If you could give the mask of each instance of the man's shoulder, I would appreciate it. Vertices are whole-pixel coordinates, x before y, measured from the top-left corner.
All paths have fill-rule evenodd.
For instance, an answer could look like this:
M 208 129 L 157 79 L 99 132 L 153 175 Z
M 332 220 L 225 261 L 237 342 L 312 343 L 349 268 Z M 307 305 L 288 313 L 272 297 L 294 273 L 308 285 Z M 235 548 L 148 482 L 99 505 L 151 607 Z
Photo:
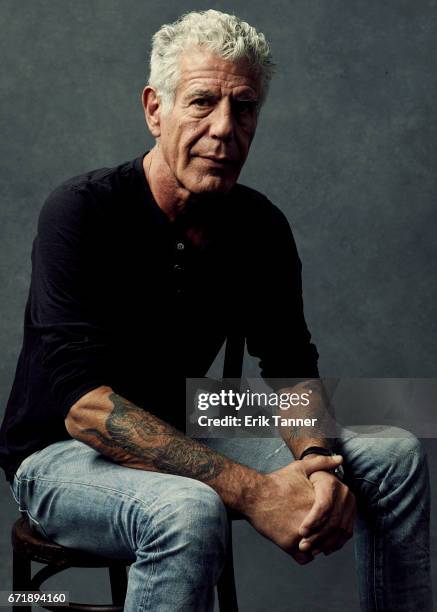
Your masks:
M 43 205 L 40 215 L 42 219 L 48 217 L 52 220 L 57 220 L 62 217 L 75 217 L 78 222 L 81 217 L 110 208 L 111 202 L 116 201 L 123 194 L 127 194 L 132 187 L 136 178 L 135 164 L 136 160 L 132 160 L 113 167 L 98 168 L 72 177 L 65 180 L 57 186 L 50 192 Z
M 258 220 L 261 223 L 271 222 L 272 223 L 288 223 L 284 214 L 266 195 L 252 188 L 237 182 L 232 191 L 232 196 L 235 206 L 243 217 L 249 218 L 254 222 Z
M 242 203 L 255 203 L 261 206 L 273 206 L 272 202 L 268 199 L 266 195 L 246 185 L 240 183 L 236 183 L 232 190 L 232 196 Z
M 62 182 L 54 189 L 50 195 L 54 194 L 58 195 L 65 192 L 71 192 L 94 195 L 114 193 L 126 186 L 135 178 L 135 165 L 136 159 L 119 164 L 113 167 L 106 167 L 94 169 L 67 179 Z

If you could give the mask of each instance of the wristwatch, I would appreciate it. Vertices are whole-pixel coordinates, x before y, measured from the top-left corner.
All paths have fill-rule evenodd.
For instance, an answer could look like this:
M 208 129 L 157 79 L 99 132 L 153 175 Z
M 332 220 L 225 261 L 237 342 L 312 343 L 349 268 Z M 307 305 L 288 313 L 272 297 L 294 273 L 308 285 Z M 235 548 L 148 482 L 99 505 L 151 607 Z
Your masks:
M 316 454 L 324 456 L 334 456 L 338 454 L 326 448 L 317 446 L 312 446 L 304 450 L 299 458 L 301 460 L 308 455 L 312 454 Z M 342 465 L 340 465 L 335 468 L 329 471 L 334 474 L 342 481 L 344 477 L 344 470 Z

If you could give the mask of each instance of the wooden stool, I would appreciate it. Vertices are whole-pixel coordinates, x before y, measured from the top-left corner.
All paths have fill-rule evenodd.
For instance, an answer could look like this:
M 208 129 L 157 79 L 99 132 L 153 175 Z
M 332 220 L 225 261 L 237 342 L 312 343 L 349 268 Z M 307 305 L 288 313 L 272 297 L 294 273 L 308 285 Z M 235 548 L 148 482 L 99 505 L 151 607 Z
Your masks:
M 64 547 L 45 539 L 29 522 L 28 517 L 24 515 L 14 523 L 12 530 L 13 564 L 13 591 L 39 591 L 42 583 L 50 577 L 68 568 L 108 568 L 112 595 L 112 604 L 105 605 L 70 603 L 62 607 L 38 604 L 40 607 L 57 612 L 65 610 L 83 612 L 122 612 L 127 589 L 127 567 L 134 561 L 130 560 L 118 560 Z M 228 550 L 228 557 L 217 587 L 220 610 L 227 612 L 238 612 L 235 588 L 232 553 L 232 544 L 230 540 Z M 31 560 L 46 565 L 32 577 L 31 571 Z M 31 606 L 20 606 L 12 606 L 13 612 L 31 612 Z

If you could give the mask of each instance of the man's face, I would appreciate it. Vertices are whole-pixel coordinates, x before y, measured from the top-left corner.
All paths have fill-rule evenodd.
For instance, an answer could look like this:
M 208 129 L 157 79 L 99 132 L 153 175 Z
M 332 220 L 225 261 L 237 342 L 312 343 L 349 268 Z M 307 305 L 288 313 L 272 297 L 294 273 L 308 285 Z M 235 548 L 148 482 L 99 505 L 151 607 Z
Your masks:
M 259 84 L 257 76 L 245 61 L 233 62 L 227 61 L 210 52 L 195 47 L 184 53 L 180 61 L 180 77 L 172 110 L 168 114 L 160 116 L 160 146 L 165 160 L 171 172 L 180 184 L 193 194 L 212 193 L 227 193 L 235 183 L 248 154 L 251 142 L 255 133 L 257 121 L 257 105 L 259 98 Z

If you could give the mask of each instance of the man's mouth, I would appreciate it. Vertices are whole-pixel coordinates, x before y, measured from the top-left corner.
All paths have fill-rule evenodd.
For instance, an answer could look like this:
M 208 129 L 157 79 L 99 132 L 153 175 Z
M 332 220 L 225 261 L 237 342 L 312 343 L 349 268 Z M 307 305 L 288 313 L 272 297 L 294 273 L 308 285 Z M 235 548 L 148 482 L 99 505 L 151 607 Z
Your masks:
M 196 156 L 217 165 L 224 166 L 231 165 L 235 163 L 230 157 L 223 156 L 203 155 L 198 155 Z

